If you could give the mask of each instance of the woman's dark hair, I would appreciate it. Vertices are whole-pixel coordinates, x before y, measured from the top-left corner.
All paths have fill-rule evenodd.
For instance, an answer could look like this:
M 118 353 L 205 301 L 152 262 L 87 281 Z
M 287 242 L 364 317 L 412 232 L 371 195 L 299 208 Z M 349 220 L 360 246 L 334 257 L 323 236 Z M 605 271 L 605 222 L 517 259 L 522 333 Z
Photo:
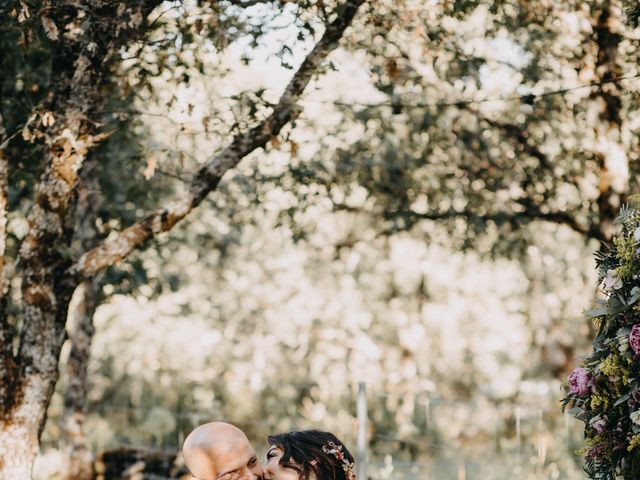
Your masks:
M 329 445 L 329 441 L 341 448 L 345 458 L 350 464 L 354 464 L 354 458 L 343 443 L 332 433 L 315 430 L 307 430 L 303 431 L 296 431 L 269 436 L 268 440 L 269 444 L 283 448 L 283 454 L 279 463 L 284 466 L 291 466 L 292 463 L 296 465 L 300 471 L 300 479 L 308 480 L 310 472 L 314 472 L 318 480 L 348 480 L 344 467 L 344 462 L 331 453 L 325 453 L 322 448 Z

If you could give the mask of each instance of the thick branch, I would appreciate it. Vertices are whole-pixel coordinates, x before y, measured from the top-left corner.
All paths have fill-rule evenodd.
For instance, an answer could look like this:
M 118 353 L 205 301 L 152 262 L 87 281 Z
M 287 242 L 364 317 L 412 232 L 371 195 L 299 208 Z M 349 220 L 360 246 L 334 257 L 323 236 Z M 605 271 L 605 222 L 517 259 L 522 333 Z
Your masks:
M 67 480 L 84 480 L 93 478 L 92 456 L 90 447 L 85 430 L 85 419 L 87 388 L 87 375 L 92 341 L 95 330 L 93 322 L 93 317 L 100 300 L 98 280 L 81 282 L 74 295 L 75 301 L 71 302 L 69 312 L 71 327 L 69 334 L 71 348 L 65 369 L 64 402 L 63 417 L 61 425 L 61 442 L 65 463 L 63 478 Z
M 67 326 L 68 335 L 71 346 L 63 377 L 63 415 L 60 429 L 64 466 L 62 479 L 67 480 L 85 480 L 93 478 L 93 460 L 85 429 L 85 418 L 87 395 L 87 375 L 92 341 L 95 330 L 93 316 L 102 299 L 100 284 L 100 277 L 83 282 L 77 287 L 70 305 Z M 85 251 L 96 246 L 99 238 L 96 222 L 98 211 L 103 202 L 101 189 L 95 171 L 100 158 L 94 153 L 85 162 L 81 171 L 78 186 L 77 204 L 75 208 L 74 241 L 79 243 Z
M 108 239 L 100 246 L 84 254 L 68 272 L 74 275 L 89 277 L 124 258 L 146 241 L 160 233 L 168 231 L 202 202 L 206 195 L 215 189 L 223 175 L 241 161 L 246 155 L 263 146 L 280 132 L 281 128 L 298 115 L 297 104 L 311 78 L 328 56 L 337 46 L 340 39 L 361 5 L 366 0 L 347 0 L 339 17 L 327 26 L 325 33 L 305 59 L 286 88 L 270 116 L 248 131 L 238 134 L 227 147 L 196 172 L 192 180 L 188 194 L 176 199 L 167 206 L 152 213 L 141 221 L 124 230 L 114 238 Z

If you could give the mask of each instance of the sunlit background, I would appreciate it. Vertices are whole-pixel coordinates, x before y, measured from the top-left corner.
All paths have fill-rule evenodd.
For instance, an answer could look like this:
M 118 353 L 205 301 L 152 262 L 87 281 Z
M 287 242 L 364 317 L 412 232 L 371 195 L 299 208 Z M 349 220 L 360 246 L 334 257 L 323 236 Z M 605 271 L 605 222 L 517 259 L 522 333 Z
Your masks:
M 216 419 L 228 420 L 245 430 L 259 453 L 266 451 L 266 434 L 311 427 L 333 431 L 356 453 L 358 384 L 367 385 L 367 471 L 371 479 L 580 479 L 581 425 L 560 413 L 561 381 L 588 350 L 592 331 L 583 314 L 597 294 L 593 255 L 600 242 L 568 222 L 553 220 L 546 212 L 565 211 L 580 225 L 595 225 L 603 158 L 609 162 L 612 183 L 633 192 L 637 155 L 637 78 L 618 81 L 616 95 L 623 101 L 615 135 L 603 134 L 597 127 L 602 100 L 594 88 L 578 88 L 600 80 L 594 29 L 596 2 L 454 2 L 382 0 L 357 20 L 327 68 L 306 92 L 301 116 L 264 150 L 250 155 L 191 217 L 117 270 L 118 281 L 102 288 L 104 300 L 95 313 L 86 432 L 95 453 L 127 446 L 174 451 L 197 424 Z M 148 75 L 131 103 L 116 104 L 111 115 L 127 119 L 128 131 L 115 134 L 106 148 L 116 156 L 137 158 L 114 184 L 132 176 L 151 185 L 150 203 L 156 193 L 183 189 L 184 174 L 219 150 L 233 130 L 269 110 L 263 105 L 276 101 L 291 75 L 322 29 L 301 35 L 295 4 L 257 4 L 247 9 L 228 6 L 228 15 L 243 26 L 222 26 L 219 38 L 181 48 L 179 35 L 170 48 L 129 52 L 152 70 L 160 55 L 173 68 Z M 36 471 L 39 478 L 52 478 L 62 463 L 58 445 L 64 376 L 51 406 Z M 185 26 L 216 22 L 194 2 L 165 3 L 163 34 Z M 615 67 L 627 78 L 637 74 L 636 32 L 621 21 L 613 27 L 623 32 Z M 134 219 L 145 211 L 136 191 L 123 191 L 118 208 Z M 122 83 L 136 89 L 142 66 L 122 63 Z M 19 233 L 24 221 L 16 217 L 9 227 Z M 260 35 L 248 34 L 247 25 L 261 25 Z M 117 143 L 133 137 L 135 148 Z M 524 132 L 525 143 L 507 124 Z M 622 5 L 611 7 L 622 16 Z

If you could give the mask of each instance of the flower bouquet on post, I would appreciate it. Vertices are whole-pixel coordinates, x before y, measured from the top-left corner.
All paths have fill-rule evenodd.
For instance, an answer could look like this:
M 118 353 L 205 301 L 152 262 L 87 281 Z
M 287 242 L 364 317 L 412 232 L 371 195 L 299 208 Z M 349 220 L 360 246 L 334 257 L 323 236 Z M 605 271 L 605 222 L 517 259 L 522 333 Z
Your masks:
M 616 222 L 620 232 L 615 236 L 611 245 L 596 254 L 599 283 L 605 295 L 605 299 L 597 301 L 597 307 L 585 313 L 596 322 L 598 332 L 593 344 L 593 351 L 569 376 L 565 383 L 566 396 L 562 401 L 562 409 L 585 423 L 585 442 L 581 451 L 585 459 L 584 469 L 590 479 L 613 480 L 617 478 L 640 479 L 640 259 L 640 197 L 632 197 L 629 205 L 622 208 Z

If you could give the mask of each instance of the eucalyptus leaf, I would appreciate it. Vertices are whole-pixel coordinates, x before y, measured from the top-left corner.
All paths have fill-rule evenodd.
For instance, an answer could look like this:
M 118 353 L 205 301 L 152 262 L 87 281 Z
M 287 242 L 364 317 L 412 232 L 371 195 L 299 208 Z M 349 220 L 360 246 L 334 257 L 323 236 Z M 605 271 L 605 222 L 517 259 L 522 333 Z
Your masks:
M 628 305 L 632 305 L 637 302 L 640 297 L 640 289 L 636 286 L 630 291 L 631 295 L 627 302 Z
M 618 406 L 625 402 L 630 398 L 630 394 L 626 394 L 621 397 L 614 403 L 614 407 L 617 406 Z
M 575 416 L 582 414 L 584 411 L 582 408 L 576 407 L 574 407 L 570 409 L 566 412 L 570 415 Z
M 593 309 L 587 310 L 585 313 L 587 317 L 591 318 L 595 318 L 599 317 L 606 316 L 609 314 L 609 307 L 604 306 L 606 307 L 601 307 Z

